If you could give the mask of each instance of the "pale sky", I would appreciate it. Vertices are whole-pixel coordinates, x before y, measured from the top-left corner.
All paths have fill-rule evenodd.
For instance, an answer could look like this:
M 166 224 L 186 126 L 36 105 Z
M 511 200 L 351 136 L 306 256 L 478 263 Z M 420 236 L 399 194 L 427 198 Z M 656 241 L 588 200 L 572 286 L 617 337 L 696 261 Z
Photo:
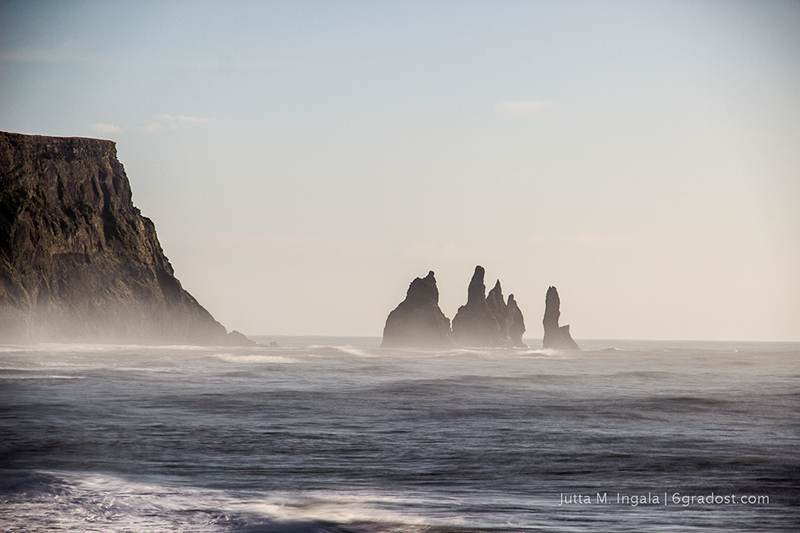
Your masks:
M 31 134 L 113 139 L 133 189 L 135 205 L 155 222 L 160 241 L 183 285 L 225 326 L 252 335 L 381 335 L 387 314 L 401 301 L 412 278 L 436 271 L 442 311 L 451 319 L 464 301 L 475 264 L 485 266 L 489 289 L 499 277 L 506 295 L 513 293 L 527 320 L 526 338 L 541 338 L 544 297 L 549 284 L 559 287 L 563 324 L 569 323 L 575 339 L 800 340 L 800 2 L 671 1 L 401 2 L 296 1 L 274 2 L 40 2 L 0 2 L 0 130 Z

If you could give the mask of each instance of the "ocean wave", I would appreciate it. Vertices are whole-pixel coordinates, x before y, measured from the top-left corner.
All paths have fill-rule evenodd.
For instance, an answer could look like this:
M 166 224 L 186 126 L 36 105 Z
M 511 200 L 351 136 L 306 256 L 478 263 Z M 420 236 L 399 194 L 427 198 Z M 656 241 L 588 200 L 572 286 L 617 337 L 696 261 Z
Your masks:
M 55 375 L 51 375 L 47 374 L 43 375 L 22 375 L 4 374 L 2 370 L 0 370 L 0 379 L 5 380 L 35 380 L 58 379 L 64 379 L 68 380 L 79 379 L 84 379 L 86 376 L 77 376 Z
M 523 355 L 530 355 L 552 357 L 559 357 L 564 358 L 570 353 L 562 351 L 548 348 L 541 348 L 539 349 L 525 350 L 521 350 L 519 353 Z
M 277 355 L 267 355 L 249 354 L 245 355 L 228 353 L 216 353 L 209 356 L 229 363 L 250 364 L 279 363 L 298 363 L 299 361 L 294 358 Z
M 230 522 L 230 516 L 221 510 L 220 499 L 196 490 L 136 483 L 98 474 L 76 474 L 52 472 L 5 472 L 2 489 L 5 512 L 0 518 L 0 525 L 6 531 L 80 531 L 95 530 L 113 533 L 131 531 L 154 532 L 158 531 L 215 532 L 223 530 L 223 526 Z
M 797 530 L 796 453 L 800 350 L 730 352 L 721 356 L 688 350 L 663 356 L 663 344 L 620 351 L 559 352 L 534 349 L 432 350 L 388 349 L 344 343 L 335 346 L 205 347 L 189 352 L 170 348 L 110 350 L 108 355 L 36 352 L 0 355 L 0 376 L 37 376 L 31 380 L 2 380 L 3 437 L 0 441 L 4 471 L 0 470 L 0 531 L 223 531 L 253 533 L 356 533 L 486 531 L 654 531 L 713 528 L 729 531 L 753 531 L 757 522 L 763 531 Z M 770 495 L 771 506 L 742 508 L 695 509 L 667 508 L 559 507 L 559 494 L 642 489 L 696 491 L 712 487 Z M 376 355 L 372 359 L 343 351 L 342 347 Z M 81 382 L 58 377 L 85 376 Z
M 365 350 L 357 348 L 353 346 L 346 345 L 344 346 L 336 346 L 330 347 L 341 353 L 352 355 L 359 357 L 378 357 L 378 354 L 370 353 Z
M 330 491 L 255 493 L 230 493 L 225 491 L 129 480 L 102 474 L 41 471 L 6 471 L 2 472 L 0 490 L 5 512 L 0 515 L 0 528 L 9 531 L 23 531 L 45 529 L 49 531 L 75 531 L 100 530 L 114 533 L 132 531 L 146 532 L 179 531 L 200 533 L 224 531 L 319 533 L 352 531 L 347 525 L 356 525 L 359 531 L 394 531 L 415 532 L 430 531 L 431 527 L 465 526 L 458 516 L 432 521 L 416 513 L 413 509 L 452 508 L 453 501 L 430 501 L 423 497 L 353 491 Z

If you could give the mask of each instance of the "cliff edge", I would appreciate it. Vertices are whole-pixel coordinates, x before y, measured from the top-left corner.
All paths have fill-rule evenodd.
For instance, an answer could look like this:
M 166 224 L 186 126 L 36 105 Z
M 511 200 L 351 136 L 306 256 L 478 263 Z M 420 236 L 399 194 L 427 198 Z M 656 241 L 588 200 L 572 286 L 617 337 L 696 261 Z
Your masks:
M 159 243 L 154 224 L 133 205 L 131 188 L 122 164 L 117 160 L 115 142 L 95 139 L 34 136 L 0 132 L 0 341 L 181 343 L 190 344 L 227 344 L 227 331 L 181 285 Z

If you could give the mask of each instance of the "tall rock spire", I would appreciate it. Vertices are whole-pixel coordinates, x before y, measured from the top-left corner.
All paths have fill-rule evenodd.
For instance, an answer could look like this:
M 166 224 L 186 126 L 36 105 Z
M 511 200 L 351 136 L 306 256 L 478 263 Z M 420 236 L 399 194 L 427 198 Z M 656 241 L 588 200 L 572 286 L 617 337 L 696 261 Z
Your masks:
M 500 345 L 500 332 L 498 324 L 494 317 L 489 311 L 486 300 L 484 279 L 485 271 L 483 267 L 479 265 L 476 267 L 468 288 L 468 296 L 467 303 L 459 308 L 453 320 L 453 335 L 456 343 L 463 346 L 488 347 Z
M 501 285 L 499 279 L 487 296 L 484 281 L 485 272 L 484 267 L 477 265 L 468 289 L 468 299 L 465 305 L 460 307 L 453 321 L 453 336 L 457 344 L 464 346 L 487 347 L 500 347 L 525 346 L 522 342 L 521 336 L 525 329 L 522 314 L 511 295 L 507 304 L 504 300 Z
M 560 299 L 556 287 L 550 286 L 546 294 L 545 311 L 543 321 L 544 332 L 543 343 L 543 348 L 559 349 L 564 350 L 581 350 L 575 341 L 570 336 L 569 325 L 559 327 L 560 307 Z
M 512 293 L 508 297 L 507 307 L 508 315 L 508 339 L 510 344 L 515 347 L 526 347 L 522 340 L 522 336 L 526 330 L 523 315 L 516 302 Z

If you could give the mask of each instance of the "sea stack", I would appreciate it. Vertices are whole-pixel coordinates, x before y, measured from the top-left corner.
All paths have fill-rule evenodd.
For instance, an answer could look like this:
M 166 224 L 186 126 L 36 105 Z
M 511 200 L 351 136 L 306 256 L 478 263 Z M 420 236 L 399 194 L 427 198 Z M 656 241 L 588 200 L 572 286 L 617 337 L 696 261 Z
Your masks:
M 468 298 L 466 304 L 459 308 L 453 320 L 452 326 L 454 341 L 461 346 L 486 347 L 498 346 L 500 342 L 499 326 L 487 307 L 484 279 L 485 273 L 484 267 L 477 265 L 468 287 Z
M 425 278 L 416 278 L 410 283 L 405 299 L 388 315 L 383 334 L 382 347 L 407 347 L 440 348 L 448 347 L 452 345 L 450 321 L 443 313 L 438 305 L 439 295 L 434 274 L 431 270 Z
M 524 322 L 524 317 L 515 300 L 513 294 L 509 294 L 508 299 L 507 306 L 509 318 L 508 329 L 508 334 L 509 344 L 514 347 L 528 347 L 522 340 L 522 336 L 526 330 Z
M 550 286 L 546 294 L 546 304 L 543 322 L 544 329 L 543 348 L 557 349 L 562 350 L 580 350 L 579 346 L 575 343 L 570 334 L 569 325 L 559 327 L 560 307 L 560 299 L 556 287 Z
M 510 295 L 507 304 L 504 300 L 499 279 L 492 290 L 486 296 L 484 280 L 485 272 L 484 267 L 477 265 L 468 288 L 468 298 L 467 303 L 459 308 L 457 313 L 453 320 L 453 336 L 456 343 L 462 346 L 483 347 L 497 347 L 526 346 L 522 342 L 522 335 L 525 330 L 524 319 L 512 295 Z
M 132 192 L 122 164 L 118 161 L 115 143 L 107 140 L 34 136 L 0 132 L 0 325 L 0 342 L 95 342 L 209 344 L 226 344 L 229 339 L 225 328 L 182 287 L 160 245 L 153 222 L 142 215 L 132 202 Z M 242 336 L 234 335 L 232 342 L 243 343 Z

